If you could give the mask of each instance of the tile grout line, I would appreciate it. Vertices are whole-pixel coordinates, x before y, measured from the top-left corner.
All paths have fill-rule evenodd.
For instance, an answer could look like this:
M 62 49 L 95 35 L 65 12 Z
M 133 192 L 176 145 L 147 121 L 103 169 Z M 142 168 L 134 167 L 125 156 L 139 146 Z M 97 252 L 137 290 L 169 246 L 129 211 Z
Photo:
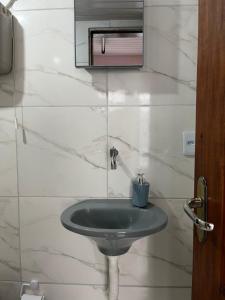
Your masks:
M 66 286 L 83 286 L 100 287 L 107 288 L 107 285 L 105 284 L 86 283 L 71 283 L 53 282 L 43 282 L 39 281 L 40 285 L 47 285 Z M 191 285 L 183 286 L 176 286 L 170 285 L 166 286 L 158 285 L 125 285 L 121 284 L 120 287 L 125 288 L 163 288 L 167 289 L 169 288 L 184 289 L 188 289 L 193 287 Z M 4 283 L 15 284 L 21 284 L 21 282 L 20 281 L 0 280 L 0 284 Z M 28 281 L 22 281 L 22 283 L 26 283 Z
M 12 9 L 13 14 L 14 13 L 25 12 L 33 12 L 50 11 L 67 10 L 74 10 L 74 6 L 70 6 L 66 7 L 58 7 L 40 8 L 36 8 L 18 9 Z M 172 4 L 168 5 L 164 4 L 159 5 L 155 4 L 146 4 L 145 3 L 144 8 L 160 8 L 179 7 L 198 7 L 198 4 L 194 4 L 195 3 L 191 4 Z
M 71 199 L 83 201 L 82 200 L 90 199 L 90 200 L 98 198 L 99 199 L 104 199 L 107 197 L 101 197 L 97 196 L 93 197 L 87 196 L 88 197 L 82 196 L 60 196 L 49 195 L 51 196 L 46 195 L 40 196 L 42 195 L 21 195 L 17 196 L 13 195 L 8 195 L 4 196 L 0 196 L 0 200 L 2 198 L 52 198 L 67 199 Z M 157 197 L 159 198 L 154 197 L 150 197 L 150 200 L 185 200 L 190 199 L 191 196 L 187 197 Z M 109 197 L 109 199 L 130 199 L 132 198 L 127 196 L 127 197 L 123 196 L 125 197 Z
M 20 206 L 19 187 L 19 171 L 18 152 L 17 129 L 18 131 L 17 124 L 17 113 L 15 87 L 16 89 L 15 74 L 15 65 L 13 68 L 13 97 L 14 117 L 15 126 L 14 130 L 15 138 L 15 142 L 16 150 L 15 148 L 16 156 L 16 166 L 17 186 L 17 206 L 18 212 L 17 210 L 18 222 L 18 249 L 20 272 L 19 270 L 20 282 L 22 282 L 22 266 L 21 247 L 21 229 L 20 210 Z M 14 42 L 13 47 L 13 60 L 15 63 L 15 38 L 14 23 L 13 25 L 13 38 Z
M 138 104 L 120 104 L 112 105 L 114 104 L 99 104 L 93 105 L 89 104 L 85 105 L 77 104 L 79 105 L 39 105 L 41 106 L 23 105 L 15 106 L 15 108 L 91 108 L 89 107 L 97 108 L 106 107 L 104 108 L 110 107 L 115 108 L 119 107 L 126 108 L 135 107 L 133 108 L 150 107 L 148 108 L 153 107 L 196 107 L 196 105 L 195 103 L 185 104 L 187 103 L 181 104 L 183 103 L 179 103 L 177 104 L 140 104 L 142 105 Z M 4 109 L 5 108 L 14 108 L 11 106 L 0 106 L 0 108 Z M 108 96 L 108 92 L 106 92 L 106 99 Z M 108 99 L 107 100 L 107 103 L 108 103 Z
M 15 134 L 16 152 L 16 164 L 17 182 L 17 192 L 18 194 L 16 198 L 17 198 L 17 203 L 18 213 L 17 211 L 18 219 L 18 236 L 19 238 L 18 243 L 19 255 L 20 273 L 20 282 L 22 282 L 22 265 L 21 248 L 21 223 L 20 208 L 20 204 L 19 187 L 19 176 L 18 159 L 18 151 L 17 134 L 17 129 L 15 129 Z

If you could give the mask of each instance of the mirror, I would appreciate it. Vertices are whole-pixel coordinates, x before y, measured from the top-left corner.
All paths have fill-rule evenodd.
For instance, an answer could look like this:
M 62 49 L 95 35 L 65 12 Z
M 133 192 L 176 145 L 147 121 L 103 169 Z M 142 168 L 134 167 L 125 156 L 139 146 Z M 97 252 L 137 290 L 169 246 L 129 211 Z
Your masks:
M 143 67 L 143 36 L 144 0 L 75 0 L 75 49 L 76 67 L 94 68 L 111 67 Z

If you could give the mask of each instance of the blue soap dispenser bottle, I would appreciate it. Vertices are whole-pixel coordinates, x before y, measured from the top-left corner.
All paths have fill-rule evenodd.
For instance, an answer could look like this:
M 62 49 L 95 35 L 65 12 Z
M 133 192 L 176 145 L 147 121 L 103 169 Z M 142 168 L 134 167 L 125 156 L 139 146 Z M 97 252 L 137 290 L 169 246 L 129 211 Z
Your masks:
M 146 181 L 144 177 L 144 173 L 138 173 L 138 175 L 136 179 L 132 182 L 133 189 L 132 204 L 137 207 L 143 208 L 147 207 L 148 203 L 149 194 L 150 184 Z

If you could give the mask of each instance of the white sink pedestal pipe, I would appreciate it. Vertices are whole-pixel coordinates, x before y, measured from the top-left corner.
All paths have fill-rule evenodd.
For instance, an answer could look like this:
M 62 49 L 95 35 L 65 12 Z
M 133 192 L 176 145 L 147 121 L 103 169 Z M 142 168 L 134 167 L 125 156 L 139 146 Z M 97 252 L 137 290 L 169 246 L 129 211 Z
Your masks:
M 108 290 L 109 300 L 118 300 L 119 290 L 119 273 L 118 260 L 118 256 L 108 256 L 109 268 L 109 285 Z

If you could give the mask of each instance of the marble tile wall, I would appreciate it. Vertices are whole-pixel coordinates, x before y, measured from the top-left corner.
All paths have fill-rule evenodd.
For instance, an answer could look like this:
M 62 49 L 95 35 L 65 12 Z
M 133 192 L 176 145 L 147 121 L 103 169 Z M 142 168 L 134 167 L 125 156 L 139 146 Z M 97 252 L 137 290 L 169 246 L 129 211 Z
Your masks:
M 195 129 L 195 114 L 198 0 L 145 0 L 145 67 L 140 70 L 91 71 L 74 68 L 73 0 L 17 0 L 12 9 L 15 16 L 15 60 L 13 74 L 0 77 L 0 250 L 0 300 L 18 300 L 20 282 L 38 278 L 41 283 L 41 290 L 48 300 L 97 299 L 107 300 L 107 262 L 91 241 L 65 230 L 60 223 L 60 215 L 64 208 L 83 199 L 97 197 L 104 198 L 131 197 L 130 184 L 131 180 L 139 170 L 143 170 L 151 185 L 151 201 L 163 208 L 169 216 L 169 224 L 166 230 L 156 235 L 136 242 L 127 255 L 120 257 L 119 263 L 120 275 L 120 299 L 143 300 L 190 300 L 192 259 L 192 225 L 183 213 L 183 201 L 193 195 L 194 159 L 182 155 L 182 131 Z M 112 171 L 109 167 L 108 148 L 116 146 L 120 152 L 118 170 Z

